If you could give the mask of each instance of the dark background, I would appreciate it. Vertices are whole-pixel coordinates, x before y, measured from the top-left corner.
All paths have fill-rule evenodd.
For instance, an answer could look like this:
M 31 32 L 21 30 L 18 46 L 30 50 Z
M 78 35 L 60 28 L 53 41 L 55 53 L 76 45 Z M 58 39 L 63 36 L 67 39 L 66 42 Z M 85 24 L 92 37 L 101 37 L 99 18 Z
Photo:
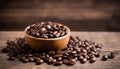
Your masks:
M 25 27 L 33 23 L 35 23 L 39 21 L 52 21 L 62 23 L 70 27 L 72 31 L 120 31 L 120 0 L 0 0 L 0 31 L 13 31 L 24 30 Z

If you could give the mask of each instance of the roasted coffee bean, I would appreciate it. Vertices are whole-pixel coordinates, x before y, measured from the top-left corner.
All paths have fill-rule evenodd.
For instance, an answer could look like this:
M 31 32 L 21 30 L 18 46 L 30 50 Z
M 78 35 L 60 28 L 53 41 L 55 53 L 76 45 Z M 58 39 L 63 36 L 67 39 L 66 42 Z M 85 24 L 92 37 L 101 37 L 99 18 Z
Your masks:
M 64 59 L 63 62 L 65 64 L 69 64 L 69 60 L 68 59 Z
M 52 62 L 54 63 L 58 60 L 55 59 L 54 58 Z
M 78 56 L 78 60 L 82 61 L 81 60 L 85 57 L 81 56 Z
M 53 57 L 49 57 L 48 59 L 48 63 L 53 63 Z
M 67 66 L 68 65 L 74 65 L 76 63 L 76 59 L 72 59 L 68 60 Z
M 88 59 L 84 58 L 79 62 L 84 63 L 88 62 L 87 61 L 87 60 Z
M 78 52 L 76 51 L 72 51 L 71 54 L 76 54 Z
M 39 65 L 43 63 L 44 61 L 41 59 L 36 61 L 36 65 Z
M 44 62 L 43 59 L 42 59 L 38 57 L 36 57 L 35 60 L 36 65 L 38 65 Z
M 32 57 L 28 57 L 29 62 L 34 62 L 34 58 Z
M 97 58 L 93 57 L 91 58 L 90 58 L 89 62 L 92 63 L 96 61 L 96 59 Z
M 95 55 L 97 57 L 101 56 L 100 55 L 100 52 L 96 52 Z
M 57 60 L 58 61 L 62 60 L 62 57 L 58 57 Z
M 8 60 L 15 60 L 15 57 L 13 56 L 9 56 Z
M 51 55 L 55 55 L 55 51 L 49 51 L 48 54 Z
M 108 60 L 108 56 L 107 55 L 103 55 L 102 58 L 103 62 L 104 61 Z
M 11 50 L 8 48 L 3 48 L 2 51 L 3 53 L 7 53 Z
M 53 56 L 55 58 L 62 57 L 62 54 L 57 54 Z
M 23 63 L 27 63 L 29 60 L 26 58 L 22 60 Z
M 108 54 L 108 58 L 112 59 L 113 57 L 114 59 L 115 55 L 113 52 L 110 52 L 110 54 Z
M 82 53 L 87 53 L 87 50 L 83 48 L 81 50 Z
M 51 25 L 46 25 L 46 28 L 49 30 L 52 28 Z
M 58 66 L 62 64 L 64 62 L 61 61 L 57 61 L 53 63 L 55 66 Z

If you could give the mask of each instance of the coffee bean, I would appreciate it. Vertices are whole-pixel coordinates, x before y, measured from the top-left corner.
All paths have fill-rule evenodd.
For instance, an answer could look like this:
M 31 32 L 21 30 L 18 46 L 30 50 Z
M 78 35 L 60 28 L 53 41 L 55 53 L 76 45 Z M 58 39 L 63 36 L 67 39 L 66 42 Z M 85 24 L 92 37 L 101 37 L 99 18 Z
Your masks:
M 55 51 L 49 51 L 48 54 L 51 55 L 55 55 Z
M 81 60 L 85 57 L 82 56 L 78 56 L 78 60 Z
M 53 65 L 58 66 L 60 65 L 64 62 L 60 61 L 57 61 L 53 63 L 55 64 Z
M 53 56 L 55 58 L 62 57 L 62 54 L 57 54 Z
M 58 60 L 55 59 L 54 58 L 52 62 L 54 63 Z
M 108 58 L 112 59 L 113 57 L 114 59 L 115 55 L 113 52 L 110 52 L 110 54 L 108 54 Z
M 46 27 L 48 30 L 52 28 L 51 25 L 46 25 Z
M 87 61 L 86 57 L 85 59 L 84 57 L 81 61 L 81 63 L 86 63 Z
M 8 60 L 15 60 L 15 57 L 13 56 L 9 56 Z
M 93 57 L 89 59 L 91 60 L 88 62 L 92 63 L 96 61 L 96 59 L 97 58 Z
M 30 57 L 28 58 L 29 62 L 34 62 L 34 58 L 32 57 Z
M 39 65 L 43 63 L 43 60 L 41 59 L 36 61 L 36 65 Z
M 53 58 L 51 57 L 48 58 L 48 63 L 53 63 Z
M 10 49 L 8 48 L 3 48 L 2 51 L 4 53 L 8 53 Z
M 108 57 L 107 55 L 103 55 L 102 58 L 103 61 L 105 61 L 109 58 Z
M 69 64 L 69 63 L 68 59 L 64 59 L 63 62 L 65 64 Z
M 58 57 L 57 59 L 58 61 L 62 60 L 62 57 Z
M 74 65 L 76 63 L 76 59 L 71 59 L 69 60 L 67 65 Z
M 46 28 L 44 27 L 40 29 L 40 33 L 45 33 L 46 32 Z
M 25 59 L 22 60 L 23 63 L 27 63 L 29 60 L 25 58 Z

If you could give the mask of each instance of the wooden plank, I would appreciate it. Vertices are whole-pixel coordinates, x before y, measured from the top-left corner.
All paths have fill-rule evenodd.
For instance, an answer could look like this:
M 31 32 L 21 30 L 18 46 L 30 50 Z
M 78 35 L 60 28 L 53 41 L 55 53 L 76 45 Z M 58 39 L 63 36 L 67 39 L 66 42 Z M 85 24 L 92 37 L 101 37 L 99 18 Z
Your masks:
M 101 59 L 99 57 L 95 63 L 90 63 L 88 62 L 84 64 L 81 64 L 80 62 L 76 62 L 78 63 L 72 66 L 68 66 L 64 65 L 58 66 L 49 65 L 45 63 L 44 63 L 41 65 L 35 65 L 35 63 L 23 63 L 18 61 L 18 60 L 13 61 L 9 61 L 5 60 L 9 57 L 5 54 L 0 52 L 0 69 L 62 69 L 60 68 L 65 69 L 89 69 L 87 68 L 92 69 L 119 69 L 120 67 L 120 45 L 119 47 L 120 43 L 120 32 L 83 32 L 75 31 L 71 33 L 71 35 L 76 36 L 77 36 L 77 35 L 81 37 L 81 39 L 87 39 L 95 42 L 100 43 L 103 45 L 102 48 L 102 55 L 105 54 L 109 53 L 109 51 L 115 51 L 116 53 L 116 57 L 114 59 L 110 59 L 107 61 L 101 61 Z M 16 38 L 20 37 L 24 37 L 24 35 L 23 31 L 1 31 L 0 34 L 0 50 L 6 46 L 5 42 L 7 41 L 5 40 L 11 39 L 9 40 L 14 40 Z

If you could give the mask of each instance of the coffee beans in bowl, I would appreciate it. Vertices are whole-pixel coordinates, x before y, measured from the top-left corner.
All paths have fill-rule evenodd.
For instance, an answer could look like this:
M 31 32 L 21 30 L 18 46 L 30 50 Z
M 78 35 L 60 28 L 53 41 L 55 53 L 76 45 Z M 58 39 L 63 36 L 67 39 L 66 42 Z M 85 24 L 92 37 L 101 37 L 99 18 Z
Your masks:
M 29 26 L 25 29 L 25 38 L 28 43 L 30 47 L 31 48 L 35 50 L 36 51 L 40 51 L 55 50 L 61 50 L 65 48 L 66 48 L 66 46 L 69 40 L 70 36 L 70 29 L 66 26 L 59 23 L 51 22 L 39 22 L 41 23 L 33 24 Z

